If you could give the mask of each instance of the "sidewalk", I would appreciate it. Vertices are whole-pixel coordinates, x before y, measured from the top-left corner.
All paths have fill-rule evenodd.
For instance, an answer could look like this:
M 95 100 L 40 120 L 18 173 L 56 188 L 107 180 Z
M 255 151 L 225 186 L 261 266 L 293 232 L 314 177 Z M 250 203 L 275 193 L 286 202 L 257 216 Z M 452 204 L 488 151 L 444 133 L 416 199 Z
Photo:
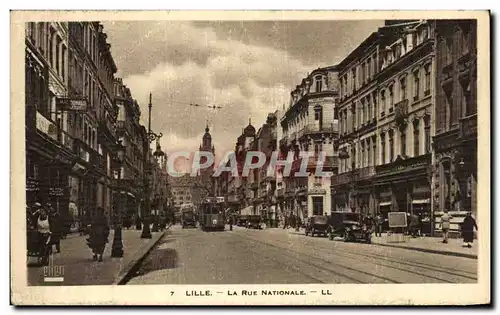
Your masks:
M 31 262 L 36 260 L 30 257 L 30 265 L 28 265 L 28 285 L 111 285 L 116 279 L 125 267 L 129 267 L 132 261 L 137 259 L 137 254 L 144 252 L 144 249 L 152 247 L 162 236 L 163 232 L 152 233 L 152 239 L 141 239 L 141 230 L 122 230 L 122 239 L 124 250 L 124 254 L 122 258 L 110 258 L 114 233 L 112 230 L 103 256 L 104 260 L 103 262 L 92 261 L 92 253 L 86 242 L 87 236 L 72 235 L 66 239 L 61 240 L 61 253 L 55 253 L 49 265 L 57 267 L 64 266 L 64 282 L 48 283 L 44 282 L 44 268 L 41 266 L 31 266 Z
M 478 246 L 477 239 L 472 248 L 463 247 L 463 240 L 460 238 L 450 238 L 447 245 L 442 243 L 442 238 L 434 237 L 424 237 L 412 238 L 408 236 L 404 236 L 404 238 L 394 236 L 389 236 L 384 232 L 381 237 L 372 236 L 372 243 L 381 246 L 392 247 L 431 253 L 462 257 L 477 259 L 478 251 Z M 302 227 L 298 232 L 293 228 L 285 229 L 277 228 L 264 229 L 269 232 L 280 233 L 284 233 L 300 235 L 305 235 L 305 231 Z
M 463 247 L 463 239 L 457 238 L 449 239 L 447 244 L 442 243 L 442 238 L 434 237 L 422 237 L 414 238 L 407 236 L 404 237 L 404 242 L 395 242 L 399 240 L 392 236 L 387 236 L 387 234 L 382 234 L 382 237 L 372 237 L 372 243 L 382 246 L 401 248 L 424 252 L 442 254 L 446 255 L 470 258 L 477 259 L 478 251 L 478 245 L 477 241 L 473 244 L 472 248 Z

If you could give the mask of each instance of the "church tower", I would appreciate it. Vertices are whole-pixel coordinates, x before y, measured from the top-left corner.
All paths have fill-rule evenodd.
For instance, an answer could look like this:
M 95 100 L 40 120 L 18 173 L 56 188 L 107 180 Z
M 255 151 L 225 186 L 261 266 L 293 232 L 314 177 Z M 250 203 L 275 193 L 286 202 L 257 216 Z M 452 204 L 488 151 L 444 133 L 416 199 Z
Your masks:
M 199 146 L 199 151 L 204 152 L 211 152 L 215 158 L 215 148 L 212 143 L 212 137 L 209 131 L 209 127 L 207 123 L 200 147 Z M 213 189 L 213 180 L 212 176 L 214 172 L 213 166 L 208 168 L 200 170 L 200 176 L 199 180 L 203 186 L 211 190 Z M 201 163 L 206 163 L 206 158 L 202 156 Z

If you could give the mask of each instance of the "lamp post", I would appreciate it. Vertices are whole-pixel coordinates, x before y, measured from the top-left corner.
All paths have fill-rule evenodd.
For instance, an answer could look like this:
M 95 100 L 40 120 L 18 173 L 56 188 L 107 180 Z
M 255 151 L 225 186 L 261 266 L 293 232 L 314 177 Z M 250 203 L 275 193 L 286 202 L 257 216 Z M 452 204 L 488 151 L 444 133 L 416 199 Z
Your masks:
M 151 203 L 150 196 L 151 192 L 150 191 L 151 187 L 150 186 L 149 179 L 152 175 L 152 165 L 149 154 L 150 150 L 150 145 L 153 141 L 157 140 L 162 137 L 162 133 L 156 134 L 151 130 L 151 123 L 152 101 L 152 94 L 150 93 L 149 103 L 148 108 L 149 108 L 148 123 L 147 140 L 145 144 L 144 152 L 145 174 L 145 210 L 143 216 L 143 228 L 141 238 L 152 238 L 150 227 Z
M 119 215 L 122 211 L 121 199 L 121 170 L 123 163 L 125 151 L 125 147 L 122 145 L 122 141 L 118 140 L 116 147 L 116 155 L 114 159 L 114 168 L 117 173 L 117 189 L 118 193 L 116 203 L 115 203 L 118 210 L 118 214 L 117 218 L 119 218 L 114 225 L 114 234 L 112 248 L 111 257 L 123 257 L 124 252 L 123 247 L 122 239 L 121 216 Z

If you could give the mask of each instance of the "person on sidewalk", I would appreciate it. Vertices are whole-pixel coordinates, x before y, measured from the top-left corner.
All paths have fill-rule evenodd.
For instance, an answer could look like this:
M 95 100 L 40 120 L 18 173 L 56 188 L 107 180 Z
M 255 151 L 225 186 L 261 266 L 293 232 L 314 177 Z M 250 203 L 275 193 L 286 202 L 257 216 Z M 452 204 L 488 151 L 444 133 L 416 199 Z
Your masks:
M 104 209 L 98 206 L 96 215 L 93 219 L 91 224 L 90 235 L 89 239 L 86 240 L 93 253 L 93 260 L 103 261 L 103 254 L 105 246 L 108 241 L 110 230 L 107 219 L 104 213 Z
M 472 217 L 471 212 L 467 212 L 466 216 L 461 226 L 462 226 L 462 234 L 464 242 L 464 246 L 465 246 L 471 249 L 474 238 L 474 228 L 478 230 L 476 222 L 474 218 Z
M 51 204 L 47 204 L 47 212 L 49 215 L 49 223 L 51 235 L 51 241 L 50 245 L 53 246 L 55 245 L 57 254 L 58 253 L 60 253 L 60 242 L 62 230 L 62 223 L 61 217 L 57 209 L 52 208 Z
M 420 223 L 419 220 L 419 216 L 415 214 L 410 214 L 409 233 L 413 238 L 416 238 L 418 236 L 418 232 Z
M 443 237 L 442 243 L 448 243 L 448 237 L 450 226 L 450 222 L 452 218 L 448 213 L 448 209 L 447 211 L 446 209 L 441 217 L 441 226 Z
M 376 238 L 377 236 L 381 237 L 382 235 L 382 227 L 384 220 L 384 219 L 381 213 L 378 213 L 375 219 L 375 234 Z

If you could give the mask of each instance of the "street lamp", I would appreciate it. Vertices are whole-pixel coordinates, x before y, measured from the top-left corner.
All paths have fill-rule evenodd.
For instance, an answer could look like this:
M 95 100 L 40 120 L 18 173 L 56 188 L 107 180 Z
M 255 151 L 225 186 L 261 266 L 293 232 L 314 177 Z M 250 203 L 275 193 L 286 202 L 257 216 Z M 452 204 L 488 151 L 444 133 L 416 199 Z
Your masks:
M 115 204 L 118 209 L 120 215 L 122 211 L 121 198 L 121 171 L 124 159 L 125 152 L 125 148 L 122 144 L 122 140 L 118 140 L 115 151 L 116 151 L 116 155 L 113 162 L 114 164 L 114 169 L 117 174 L 117 189 L 118 193 L 117 198 Z M 116 216 L 121 219 L 119 219 L 115 222 L 114 229 L 114 234 L 112 248 L 111 257 L 123 257 L 124 252 L 123 247 L 122 239 L 121 216 Z
M 150 145 L 153 141 L 158 140 L 162 137 L 162 133 L 157 134 L 151 131 L 151 125 L 152 99 L 152 95 L 150 92 L 148 122 L 147 140 L 145 144 L 144 152 L 145 174 L 146 172 L 145 181 L 145 203 L 146 201 L 145 210 L 143 216 L 143 230 L 140 238 L 152 238 L 150 227 L 150 220 L 149 218 L 151 213 L 150 186 L 149 182 L 148 177 L 152 176 L 152 164 L 149 157 Z

